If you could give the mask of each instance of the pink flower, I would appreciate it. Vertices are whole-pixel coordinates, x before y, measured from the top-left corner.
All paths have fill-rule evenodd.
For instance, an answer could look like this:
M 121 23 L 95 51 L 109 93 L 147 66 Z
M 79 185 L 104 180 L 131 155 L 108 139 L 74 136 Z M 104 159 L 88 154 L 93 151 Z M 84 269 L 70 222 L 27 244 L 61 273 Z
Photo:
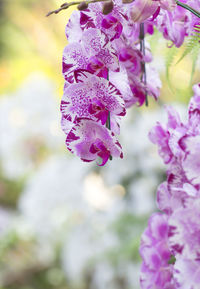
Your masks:
M 160 8 L 171 11 L 174 10 L 174 9 L 176 5 L 174 0 L 135 0 L 132 5 L 131 9 L 130 14 L 131 19 L 135 22 L 143 22 L 151 16 L 152 16 L 153 20 L 157 17 L 160 11 Z
M 184 153 L 181 145 L 183 137 L 187 134 L 187 130 L 186 126 L 182 123 L 178 114 L 172 107 L 171 107 L 166 108 L 166 109 L 168 113 L 168 122 L 166 126 L 162 125 L 158 122 L 149 133 L 149 137 L 152 142 L 158 145 L 158 151 L 161 157 L 162 157 L 165 164 L 172 162 L 174 157 L 178 157 L 181 159 L 184 155 Z
M 140 23 L 144 21 L 144 33 L 154 34 L 154 26 L 162 32 L 165 38 L 171 40 L 178 48 L 182 43 L 185 36 L 191 34 L 192 28 L 197 23 L 188 12 L 175 5 L 175 0 L 136 0 L 129 4 L 125 5 L 119 0 L 115 0 L 113 10 L 106 16 L 102 12 L 103 3 L 91 3 L 86 11 L 73 13 L 66 28 L 66 33 L 69 44 L 64 50 L 63 57 L 63 72 L 65 80 L 64 93 L 60 106 L 62 115 L 61 123 L 63 131 L 67 134 L 68 143 L 74 131 L 82 121 L 86 119 L 106 130 L 106 124 L 109 118 L 109 127 L 113 133 L 119 133 L 120 127 L 120 118 L 126 114 L 125 108 L 135 104 L 140 106 L 144 104 L 147 96 L 152 96 L 156 101 L 160 93 L 161 83 L 156 71 L 146 63 L 153 61 L 149 48 L 142 49 L 139 47 Z M 199 163 L 197 156 L 198 144 L 197 136 L 200 128 L 199 97 L 198 95 L 193 98 L 189 111 L 189 119 L 187 124 L 181 123 L 179 116 L 170 108 L 168 112 L 168 123 L 165 127 L 158 123 L 150 135 L 151 140 L 158 145 L 160 154 L 168 166 L 167 177 L 167 186 L 166 195 L 162 194 L 159 204 L 169 215 L 178 204 L 183 207 L 185 199 L 195 193 L 198 181 L 197 170 Z M 94 156 L 104 154 L 103 159 L 104 164 L 109 150 L 101 138 L 97 137 L 90 146 L 89 153 Z M 199 4 L 192 0 L 191 5 L 196 9 L 200 8 Z M 165 207 L 162 203 L 164 199 L 169 200 L 169 206 Z M 195 147 L 190 142 L 191 138 L 195 138 Z M 195 91 L 200 91 L 197 86 Z M 186 3 L 190 0 L 182 0 Z
M 131 70 L 129 71 L 135 74 L 133 75 L 139 75 L 141 72 L 141 62 L 143 61 L 143 57 L 142 54 L 139 49 L 133 48 L 129 46 L 127 47 L 123 47 L 123 48 L 119 50 L 119 60 L 123 65 L 125 68 Z
M 188 259 L 182 256 L 180 256 L 176 261 L 176 262 L 174 266 L 174 278 L 176 279 L 177 283 L 177 288 L 186 289 L 199 289 L 200 279 L 200 261 L 198 260 L 191 260 L 189 257 Z
M 176 5 L 175 0 L 158 0 L 160 3 L 161 8 L 169 11 L 173 11 L 175 9 Z
M 110 72 L 109 74 L 109 78 L 110 80 L 121 93 L 123 96 L 124 101 L 125 103 L 125 107 L 128 108 L 135 104 L 138 100 L 137 98 L 133 97 L 133 94 L 131 90 L 130 86 L 126 69 L 121 65 L 120 68 L 120 72 Z
M 114 32 L 113 38 L 112 36 L 110 40 L 111 41 L 115 39 L 118 39 L 120 36 L 122 32 L 123 28 L 123 27 L 119 20 L 115 17 L 111 15 L 108 15 L 102 19 L 102 24 L 101 22 L 102 28 L 104 28 L 106 30 L 112 28 L 112 29 Z
M 160 184 L 157 191 L 157 205 L 158 209 L 166 213 L 167 214 L 171 214 L 174 209 L 175 208 L 179 206 L 180 206 L 180 204 L 178 200 L 174 200 L 173 196 L 170 192 L 168 188 L 168 186 L 167 182 L 163 182 L 165 183 Z
M 65 78 L 68 82 L 73 83 L 74 81 L 74 74 L 76 70 L 81 69 L 86 69 L 91 72 L 97 75 L 102 77 L 107 78 L 108 74 L 108 70 L 115 71 L 119 71 L 118 59 L 116 55 L 116 52 L 109 41 L 104 33 L 97 29 L 91 28 L 83 32 L 82 37 L 80 43 L 71 43 L 66 46 L 63 53 L 63 73 Z
M 171 12 L 169 8 L 168 10 L 170 11 L 164 11 L 163 9 L 159 15 L 156 20 L 157 24 L 157 28 L 162 32 L 164 37 L 167 39 L 172 41 L 172 45 L 174 44 L 175 46 L 180 47 L 183 43 L 185 37 L 194 33 L 194 27 L 198 22 L 198 18 L 193 15 L 188 11 L 179 6 L 175 6 L 177 7 L 172 11 Z M 188 6 L 192 6 L 198 10 L 200 7 L 197 8 L 198 2 L 199 1 L 189 1 L 187 0 L 183 2 L 190 5 Z
M 118 4 L 116 0 L 114 3 L 114 7 L 112 11 L 112 12 L 107 15 L 103 15 L 102 10 L 102 3 L 97 3 L 91 4 L 87 10 L 83 12 L 81 12 L 80 24 L 82 28 L 82 29 L 86 29 L 89 27 L 94 27 L 99 29 L 107 35 L 110 41 L 112 41 L 119 38 L 122 33 L 123 27 L 128 20 L 124 14 L 124 5 L 122 5 L 119 0 Z
M 155 13 L 159 8 L 159 3 L 158 1 L 148 0 L 135 0 L 131 8 L 130 14 L 132 21 L 137 22 L 142 22 L 147 19 Z
M 185 157 L 182 162 L 182 165 L 184 169 L 186 176 L 190 182 L 194 185 L 200 184 L 200 139 L 200 135 L 196 135 L 198 136 L 189 136 L 184 139 L 184 143 L 185 151 L 186 152 Z
M 156 280 L 162 280 L 162 278 L 156 279 L 159 271 L 160 261 L 158 253 L 163 251 L 157 245 L 158 241 L 155 242 L 155 238 L 152 233 L 151 219 L 150 218 L 149 225 L 142 238 L 141 250 L 141 254 L 143 258 L 142 273 L 143 288 L 163 288 L 167 284 L 175 288 L 188 289 L 198 289 L 200 280 L 200 251 L 199 247 L 200 239 L 200 176 L 200 159 L 199 155 L 200 147 L 200 93 L 199 84 L 193 87 L 195 95 L 190 102 L 188 112 L 188 121 L 183 123 L 175 110 L 168 108 L 168 122 L 165 126 L 158 123 L 154 128 L 150 135 L 151 140 L 159 146 L 159 151 L 167 165 L 167 181 L 160 185 L 157 192 L 157 202 L 158 208 L 164 212 L 163 218 L 167 221 L 168 231 L 167 238 L 164 238 L 168 247 L 169 252 L 175 257 L 175 264 L 170 265 L 171 279 L 162 285 Z M 162 257 L 162 262 L 166 259 Z M 155 284 L 153 287 L 149 284 Z M 151 269 L 155 267 L 154 271 Z
M 94 57 L 94 56 L 98 59 L 104 63 L 105 67 L 106 67 L 110 70 L 115 71 L 119 71 L 118 60 L 117 53 L 111 44 L 111 43 L 105 33 L 102 32 L 98 29 L 91 28 L 84 31 L 84 32 L 82 36 L 82 42 L 84 46 L 87 55 Z
M 85 119 L 80 119 L 67 136 L 66 141 L 67 148 L 73 153 L 80 157 L 84 162 L 90 162 L 96 160 L 98 157 L 102 159 L 101 163 L 97 163 L 101 166 L 105 165 L 111 155 L 113 157 L 118 157 L 122 158 L 123 156 L 121 146 L 114 136 L 114 134 L 103 126 L 91 120 Z
M 117 90 L 113 84 L 103 78 L 98 77 L 86 71 L 82 70 L 76 70 L 75 76 L 77 83 L 71 84 L 64 90 L 64 94 L 62 99 L 60 108 L 65 122 L 68 120 L 76 123 L 77 120 L 81 118 L 86 118 L 91 119 L 95 121 L 100 121 L 103 126 L 106 122 L 108 117 L 109 112 L 112 120 L 112 116 L 124 116 L 126 112 L 123 99 L 121 93 Z
M 192 130 L 196 132 L 195 134 L 197 134 L 199 130 L 200 122 L 200 83 L 193 86 L 194 97 L 190 100 L 188 111 L 189 121 L 189 125 L 194 129 Z
M 194 187 L 200 183 L 200 169 L 199 171 L 200 163 L 199 153 L 200 145 L 200 138 L 199 134 L 200 122 L 199 106 L 200 98 L 196 94 L 190 102 L 188 116 L 189 116 L 188 123 L 182 123 L 178 114 L 172 108 L 168 108 L 168 122 L 166 126 L 164 126 L 158 123 L 152 130 L 149 135 L 152 142 L 157 144 L 159 153 L 168 166 L 167 175 L 167 189 L 158 190 L 158 207 L 169 213 L 178 207 L 182 207 L 184 205 L 184 201 L 189 197 L 196 195 L 196 187 Z M 167 205 L 163 205 L 165 200 Z
M 66 26 L 65 32 L 68 42 L 71 43 L 77 42 L 78 43 L 81 39 L 83 30 L 82 29 L 80 25 L 80 12 L 75 10 L 76 11 L 73 11 L 68 22 Z
M 119 49 L 119 57 L 120 63 L 126 70 L 129 85 L 132 92 L 132 103 L 134 104 L 136 103 L 140 106 L 144 104 L 147 95 L 152 96 L 157 100 L 159 95 L 161 86 L 161 82 L 158 73 L 150 66 L 146 65 L 146 85 L 141 79 L 142 73 L 142 66 L 141 62 L 149 61 L 150 56 L 146 54 L 146 57 L 142 56 L 141 52 L 137 49 L 127 47 L 125 48 Z
M 85 52 L 84 49 L 80 43 L 71 43 L 65 47 L 63 54 L 63 74 L 67 82 L 72 83 L 74 82 L 74 72 L 78 69 L 86 69 L 88 64 L 88 57 Z
M 148 95 L 147 89 L 143 82 L 141 81 L 139 77 L 135 76 L 134 74 L 128 73 L 129 78 L 129 82 L 131 90 L 133 95 L 134 101 L 136 103 L 140 106 L 142 106 L 144 104 L 146 96 L 147 93 Z
M 172 265 L 168 264 L 172 254 L 169 248 L 168 241 L 169 228 L 168 223 L 168 219 L 166 215 L 158 213 L 151 215 L 149 220 L 147 228 L 143 234 L 141 240 L 140 253 L 143 260 L 141 271 L 141 277 L 140 281 L 142 289 L 148 289 L 152 288 L 159 289 L 175 288 L 173 283 L 172 274 Z
M 148 95 L 153 97 L 156 101 L 157 100 L 160 94 L 160 90 L 162 86 L 162 84 L 158 73 L 155 68 L 151 67 L 148 63 L 146 66 L 146 70 L 147 86 L 147 91 Z
M 162 157 L 165 164 L 169 163 L 171 160 L 173 155 L 170 149 L 169 144 L 169 139 L 170 135 L 168 131 L 159 123 L 157 123 L 150 132 L 149 135 L 150 140 L 155 144 L 159 145 L 158 146 L 158 151 L 160 156 Z
M 194 260 L 196 259 L 200 260 L 200 249 L 199 245 L 200 239 L 200 226 L 199 222 L 200 216 L 200 203 L 199 192 L 198 195 L 190 198 L 185 201 L 185 207 L 177 208 L 170 217 L 169 221 L 170 231 L 171 233 L 169 241 L 171 246 L 177 254 L 180 254 L 186 258 Z

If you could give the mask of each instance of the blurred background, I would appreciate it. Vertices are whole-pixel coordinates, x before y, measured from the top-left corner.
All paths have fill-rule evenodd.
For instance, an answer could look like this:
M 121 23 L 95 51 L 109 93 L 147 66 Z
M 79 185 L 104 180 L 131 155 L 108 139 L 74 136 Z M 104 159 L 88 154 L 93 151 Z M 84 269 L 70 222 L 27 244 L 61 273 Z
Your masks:
M 67 42 L 65 35 L 65 26 L 73 9 L 45 18 L 45 14 L 58 7 L 63 1 L 43 0 L 0 0 L 0 178 L 0 289 L 138 289 L 140 261 L 138 250 L 141 234 L 147 224 L 148 217 L 155 209 L 155 195 L 157 187 L 165 178 L 165 168 L 157 154 L 156 148 L 148 141 L 148 132 L 157 120 L 165 119 L 163 103 L 173 103 L 184 118 L 188 101 L 192 94 L 192 84 L 200 81 L 199 72 L 199 59 L 194 59 L 197 64 L 192 78 L 193 56 L 189 55 L 177 65 L 176 60 L 180 58 L 184 48 L 174 53 L 173 48 L 167 48 L 168 43 L 157 33 L 147 40 L 150 44 L 154 57 L 154 65 L 158 69 L 163 83 L 160 100 L 156 103 L 151 99 L 149 107 L 130 109 L 122 124 L 120 139 L 124 153 L 124 159 L 110 161 L 104 168 L 82 162 L 67 151 L 65 147 L 65 137 L 60 127 L 59 101 L 62 95 L 63 81 L 61 71 L 62 51 Z M 166 73 L 166 66 L 169 62 L 173 63 Z

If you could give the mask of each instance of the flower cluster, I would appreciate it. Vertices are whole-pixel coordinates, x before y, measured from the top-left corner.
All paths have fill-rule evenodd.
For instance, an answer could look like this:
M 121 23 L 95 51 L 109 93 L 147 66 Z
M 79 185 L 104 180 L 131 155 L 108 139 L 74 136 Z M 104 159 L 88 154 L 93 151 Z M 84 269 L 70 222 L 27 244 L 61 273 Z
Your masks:
M 186 36 L 194 34 L 194 29 L 195 25 L 199 24 L 199 18 L 197 17 L 189 11 L 177 5 L 175 9 L 171 11 L 171 9 L 167 10 L 162 10 L 156 19 L 157 25 L 158 30 L 162 33 L 164 38 L 171 41 L 173 43 L 170 45 L 175 45 L 176 47 L 180 47 L 183 43 Z M 189 5 L 198 11 L 200 11 L 200 1 L 196 0 L 183 0 L 184 4 Z M 170 5 L 170 1 L 164 1 L 169 6 L 167 7 L 173 6 Z
M 168 288 L 199 289 L 200 275 L 199 267 L 200 265 L 200 251 L 199 247 L 200 235 L 200 226 L 199 222 L 200 214 L 200 158 L 199 154 L 200 144 L 200 84 L 193 86 L 194 95 L 190 102 L 188 112 L 188 121 L 185 123 L 181 122 L 179 115 L 172 107 L 168 108 L 168 122 L 166 126 L 157 123 L 150 133 L 150 138 L 152 142 L 158 145 L 159 153 L 167 167 L 167 181 L 160 185 L 157 192 L 157 207 L 164 213 L 156 213 L 150 218 L 148 227 L 143 234 L 141 246 L 140 250 L 143 261 L 141 279 L 141 284 L 142 288 Z M 153 287 L 149 284 L 155 284 Z
M 176 6 L 175 0 L 137 0 L 128 4 L 122 4 L 120 0 L 115 0 L 108 14 L 105 10 L 105 3 L 91 3 L 79 11 L 74 11 L 66 27 L 66 34 L 69 44 L 65 47 L 63 55 L 63 75 L 65 79 L 64 92 L 61 104 L 62 122 L 62 128 L 66 135 L 66 144 L 68 149 L 79 156 L 84 161 L 89 162 L 101 157 L 100 165 L 104 165 L 110 157 L 123 157 L 122 149 L 116 137 L 120 130 L 120 120 L 126 113 L 126 109 L 133 105 L 139 105 L 148 104 L 147 95 L 157 99 L 159 95 L 161 84 L 159 77 L 156 71 L 150 64 L 152 57 L 148 43 L 144 42 L 145 34 L 154 34 L 154 28 L 160 30 L 165 38 L 169 40 L 178 47 L 182 44 L 185 36 L 190 34 L 197 18 L 181 7 Z M 191 1 L 195 9 L 200 5 L 197 1 Z
M 126 111 L 124 101 L 120 91 L 108 80 L 109 75 L 107 71 L 116 71 L 119 69 L 115 51 L 108 40 L 106 34 L 95 28 L 91 27 L 83 31 L 80 43 L 72 42 L 65 48 L 63 56 L 63 73 L 66 81 L 65 84 L 63 97 L 61 103 L 62 120 L 61 122 L 63 130 L 67 134 L 66 143 L 69 150 L 76 153 L 83 161 L 90 161 L 94 160 L 99 156 L 102 160 L 101 166 L 106 163 L 110 156 L 122 157 L 121 147 L 114 134 L 118 132 L 120 117 L 125 115 Z
M 174 45 L 179 48 L 183 43 L 186 36 L 191 35 L 194 31 L 194 26 L 200 23 L 197 17 L 189 11 L 180 6 L 176 5 L 177 1 L 171 0 L 155 0 L 157 1 L 149 0 L 135 0 L 131 5 L 130 16 L 132 20 L 137 22 L 141 22 L 145 21 L 147 27 L 147 31 L 153 33 L 153 26 L 155 26 L 162 34 L 164 38 L 171 41 L 173 43 L 170 45 Z M 200 2 L 195 0 L 184 0 L 182 4 L 188 5 L 197 11 L 200 11 Z
M 117 140 L 115 135 L 120 133 L 120 120 L 126 113 L 126 109 L 134 104 L 143 105 L 147 93 L 157 99 L 161 85 L 158 77 L 154 69 L 148 68 L 151 75 L 145 84 L 143 77 L 144 73 L 144 63 L 152 61 L 152 57 L 149 49 L 145 48 L 144 54 L 140 49 L 139 44 L 139 26 L 133 22 L 128 14 L 126 6 L 116 2 L 112 11 L 109 15 L 102 14 L 102 3 L 91 4 L 89 8 L 82 12 L 74 11 L 66 28 L 66 33 L 69 44 L 65 47 L 63 55 L 63 74 L 65 79 L 64 92 L 61 103 L 61 108 L 62 118 L 61 122 L 62 128 L 66 135 L 66 144 L 68 149 L 72 152 L 76 154 L 84 161 L 90 162 L 100 157 L 102 160 L 100 165 L 104 165 L 110 157 L 123 157 L 121 146 Z M 133 25 L 137 31 L 137 35 L 133 38 L 132 33 Z M 152 85 L 152 74 L 156 76 Z

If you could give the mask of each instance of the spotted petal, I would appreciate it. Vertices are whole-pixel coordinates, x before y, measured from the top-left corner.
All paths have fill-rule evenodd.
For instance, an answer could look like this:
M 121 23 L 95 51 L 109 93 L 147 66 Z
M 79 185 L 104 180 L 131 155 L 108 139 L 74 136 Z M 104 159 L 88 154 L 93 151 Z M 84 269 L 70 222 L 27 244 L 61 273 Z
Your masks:
M 98 29 L 92 28 L 85 30 L 82 36 L 82 41 L 83 45 L 85 48 L 87 55 L 89 55 L 97 57 L 97 59 L 101 60 L 107 68 L 113 71 L 119 71 L 118 59 L 116 51 L 114 49 L 111 44 L 108 40 L 108 37 L 102 32 Z
M 107 129 L 103 126 L 91 120 L 82 119 L 75 125 L 68 135 L 66 139 L 66 144 L 68 149 L 73 153 L 77 154 L 83 161 L 90 162 L 96 160 L 99 156 L 102 160 L 100 165 L 104 165 L 107 161 L 110 155 L 114 157 L 123 157 L 120 144 L 115 137 L 113 133 L 112 133 Z
M 87 113 L 89 112 L 89 105 L 95 103 L 99 102 L 104 105 L 106 109 L 114 114 L 121 116 L 125 115 L 125 111 L 124 102 L 121 94 L 119 90 L 111 83 L 103 78 L 98 77 L 86 71 L 81 70 L 75 72 L 75 78 L 77 83 L 69 86 L 65 89 L 62 101 L 66 103 L 68 102 L 74 107 L 69 110 L 75 112 L 78 116 L 83 117 L 88 117 Z M 61 106 L 61 111 L 65 114 L 64 109 L 63 111 Z M 81 111 L 78 110 L 81 109 Z
M 88 58 L 81 44 L 79 43 L 71 43 L 66 46 L 63 53 L 63 73 L 66 81 L 70 82 L 68 83 L 73 83 L 74 81 L 74 71 L 76 71 L 78 69 L 86 69 L 88 64 Z
M 117 90 L 113 84 L 103 78 L 98 77 L 86 71 L 78 71 L 76 74 L 77 83 L 72 84 L 64 89 L 64 94 L 61 103 L 61 111 L 64 118 L 69 119 L 70 116 L 72 122 L 76 122 L 77 119 L 82 118 L 86 118 L 101 122 L 104 125 L 106 122 L 108 116 L 108 112 L 110 112 L 112 118 L 111 120 L 112 124 L 111 129 L 117 133 L 118 132 L 114 129 L 118 127 L 115 123 L 117 119 L 115 116 L 123 116 L 126 112 L 124 102 L 119 90 Z

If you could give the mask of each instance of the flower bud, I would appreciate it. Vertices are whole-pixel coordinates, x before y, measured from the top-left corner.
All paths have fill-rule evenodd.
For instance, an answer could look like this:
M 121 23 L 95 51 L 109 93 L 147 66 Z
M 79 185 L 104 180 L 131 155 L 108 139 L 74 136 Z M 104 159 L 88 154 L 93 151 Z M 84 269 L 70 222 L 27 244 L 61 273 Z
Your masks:
M 134 2 L 136 0 L 122 0 L 123 5 L 124 4 L 128 4 Z
M 132 5 L 130 15 L 131 15 L 131 19 L 135 22 L 142 22 L 148 18 L 155 13 L 159 6 L 159 2 L 158 1 L 148 0 L 142 0 L 144 1 L 139 0 L 135 0 L 134 4 Z
M 112 1 L 113 0 L 105 2 L 103 6 L 102 13 L 105 15 L 110 14 L 108 13 L 112 12 L 114 5 Z
M 69 5 L 67 2 L 65 3 L 64 3 L 59 7 L 68 7 Z
M 83 11 L 81 10 L 86 10 L 88 7 L 88 3 L 87 3 L 84 1 L 80 3 L 77 7 L 78 10 Z

